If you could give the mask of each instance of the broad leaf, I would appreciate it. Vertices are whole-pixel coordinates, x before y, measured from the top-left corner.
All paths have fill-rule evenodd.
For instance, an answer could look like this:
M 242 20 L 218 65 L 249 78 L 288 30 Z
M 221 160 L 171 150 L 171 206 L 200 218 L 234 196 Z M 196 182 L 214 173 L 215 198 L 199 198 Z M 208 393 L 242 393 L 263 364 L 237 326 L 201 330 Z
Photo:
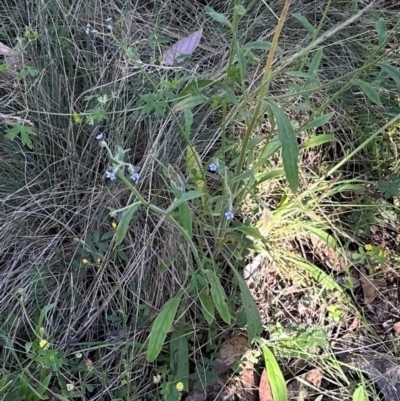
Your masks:
M 206 103 L 208 100 L 206 97 L 202 96 L 188 96 L 188 97 L 180 101 L 173 107 L 173 111 L 178 111 L 187 109 L 191 109 L 199 105 Z
M 212 8 L 208 6 L 206 6 L 205 9 L 206 13 L 213 19 L 218 22 L 222 23 L 232 28 L 232 26 L 229 20 L 222 14 L 217 12 Z
M 134 214 L 135 214 L 140 207 L 141 203 L 140 202 L 136 202 L 128 207 L 123 213 L 122 215 L 116 231 L 115 238 L 116 245 L 117 245 L 121 244 L 125 237 L 129 229 L 130 223 Z
M 200 303 L 201 301 L 203 315 L 208 324 L 211 325 L 215 319 L 214 305 L 212 299 L 207 293 L 203 292 L 199 295 Z
M 298 156 L 299 152 L 296 135 L 293 129 L 291 122 L 287 116 L 278 106 L 271 102 L 268 103 L 275 118 L 278 129 L 278 134 L 282 149 L 282 155 L 285 174 L 292 192 L 296 192 L 298 188 L 299 182 Z
M 185 390 L 187 391 L 189 387 L 189 351 L 187 334 L 183 329 L 178 330 L 173 332 L 171 336 L 170 351 L 170 362 L 171 372 L 174 372 L 175 377 L 174 378 L 176 382 L 182 382 Z
M 180 40 L 173 45 L 163 53 L 163 63 L 166 65 L 172 65 L 176 62 L 180 62 L 181 61 L 180 57 L 185 55 L 189 55 L 193 53 L 193 52 L 198 46 L 202 37 L 203 29 L 201 29 Z
M 391 78 L 399 85 L 400 85 L 400 70 L 397 68 L 387 64 L 384 64 L 380 65 L 381 69 L 390 75 Z
M 379 94 L 378 93 L 370 84 L 364 81 L 358 80 L 355 83 L 361 90 L 365 95 L 368 98 L 374 103 L 379 106 L 383 106 L 382 105 Z
M 182 297 L 182 293 L 178 293 L 178 294 L 167 302 L 162 309 L 156 318 L 152 326 L 149 338 L 149 342 L 147 356 L 147 362 L 154 362 L 158 356 L 161 351 L 167 335 L 170 330 L 172 325 L 178 308 Z
M 386 26 L 385 21 L 383 18 L 381 18 L 377 21 L 376 26 L 378 37 L 378 45 L 380 46 L 385 43 L 387 36 Z
M 205 273 L 207 278 L 210 285 L 210 289 L 212 298 L 215 306 L 219 313 L 221 317 L 227 324 L 231 324 L 231 317 L 229 309 L 227 304 L 225 291 L 224 290 L 217 275 L 211 270 L 207 270 Z
M 172 210 L 173 209 L 174 209 L 183 203 L 187 202 L 191 200 L 196 199 L 205 195 L 205 193 L 200 191 L 194 190 L 192 191 L 186 192 L 181 195 L 181 197 L 174 202 Z
M 307 19 L 307 18 L 302 15 L 298 13 L 292 13 L 293 17 L 297 19 L 310 33 L 313 33 L 315 29 L 315 28 Z
M 269 383 L 272 391 L 274 401 L 287 401 L 287 390 L 285 380 L 283 376 L 282 372 L 273 354 L 270 350 L 265 344 L 261 346 L 264 358 L 266 371 L 268 378 Z
M 312 120 L 307 122 L 303 128 L 304 130 L 317 128 L 326 124 L 330 120 L 334 113 L 326 113 L 328 114 L 324 114 Z
M 241 298 L 247 321 L 247 325 L 248 341 L 251 342 L 255 337 L 260 335 L 262 331 L 262 324 L 260 314 L 248 287 L 246 283 L 243 278 L 236 269 L 232 267 L 233 270 L 238 281 L 241 294 Z
M 317 135 L 312 137 L 307 140 L 303 146 L 304 149 L 320 146 L 326 143 L 333 142 L 337 141 L 336 137 L 332 134 L 320 134 L 322 135 Z
M 363 385 L 360 385 L 355 391 L 353 394 L 352 401 L 366 401 L 367 399 L 365 390 Z

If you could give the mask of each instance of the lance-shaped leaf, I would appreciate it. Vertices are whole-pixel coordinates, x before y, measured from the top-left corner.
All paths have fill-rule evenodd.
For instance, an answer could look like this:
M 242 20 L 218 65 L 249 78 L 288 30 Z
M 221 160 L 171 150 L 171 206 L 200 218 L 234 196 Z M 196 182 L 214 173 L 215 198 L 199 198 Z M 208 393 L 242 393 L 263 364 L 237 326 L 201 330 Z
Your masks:
M 172 65 L 176 62 L 182 61 L 181 56 L 188 55 L 192 54 L 199 44 L 203 33 L 202 27 L 201 29 L 180 40 L 173 45 L 163 53 L 163 63 L 166 65 Z

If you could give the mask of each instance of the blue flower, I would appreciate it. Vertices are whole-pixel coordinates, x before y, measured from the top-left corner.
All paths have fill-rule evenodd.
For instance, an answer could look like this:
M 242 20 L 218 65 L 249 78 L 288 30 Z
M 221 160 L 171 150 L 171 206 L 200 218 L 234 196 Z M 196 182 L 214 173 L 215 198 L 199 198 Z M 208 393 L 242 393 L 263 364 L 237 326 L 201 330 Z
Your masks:
M 217 172 L 218 168 L 217 164 L 213 163 L 211 163 L 209 167 L 209 170 L 212 172 Z
M 140 175 L 139 173 L 135 172 L 129 177 L 133 180 L 131 181 L 137 182 L 139 181 Z
M 107 171 L 106 174 L 106 178 L 107 178 L 111 180 L 115 180 L 116 178 L 116 176 L 114 172 L 112 171 Z
M 225 217 L 229 220 L 232 220 L 234 218 L 234 214 L 233 211 L 228 211 L 225 213 Z

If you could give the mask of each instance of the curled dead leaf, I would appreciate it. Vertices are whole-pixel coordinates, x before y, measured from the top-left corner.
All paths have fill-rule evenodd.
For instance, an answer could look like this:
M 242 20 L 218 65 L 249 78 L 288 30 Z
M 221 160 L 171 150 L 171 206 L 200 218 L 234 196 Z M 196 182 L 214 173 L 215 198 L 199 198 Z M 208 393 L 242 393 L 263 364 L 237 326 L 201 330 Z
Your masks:
M 241 358 L 245 354 L 248 349 L 248 342 L 246 337 L 242 335 L 238 335 L 228 339 L 222 344 L 219 355 L 216 361 L 215 371 L 219 374 L 228 370 L 233 366 L 237 359 Z

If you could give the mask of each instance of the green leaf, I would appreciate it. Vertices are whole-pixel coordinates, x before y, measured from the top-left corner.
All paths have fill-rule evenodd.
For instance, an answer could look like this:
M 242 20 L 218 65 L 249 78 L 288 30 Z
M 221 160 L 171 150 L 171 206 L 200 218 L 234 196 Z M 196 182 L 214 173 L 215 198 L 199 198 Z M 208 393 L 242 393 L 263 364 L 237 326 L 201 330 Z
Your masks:
M 310 64 L 308 72 L 312 75 L 315 75 L 317 72 L 322 58 L 323 52 L 323 47 L 320 47 L 316 52 Z
M 247 321 L 247 330 L 249 343 L 257 336 L 261 335 L 262 329 L 262 324 L 260 314 L 248 287 L 246 283 L 243 278 L 236 269 L 232 267 L 233 270 L 238 281 L 241 294 L 241 298 L 243 306 Z
M 383 71 L 390 75 L 391 78 L 399 85 L 400 85 L 400 70 L 397 68 L 387 64 L 382 64 L 380 66 Z
M 172 333 L 171 337 L 170 348 L 170 362 L 171 372 L 174 372 L 174 376 L 175 382 L 182 382 L 186 391 L 189 389 L 189 351 L 187 335 L 184 330 L 178 329 Z
M 368 98 L 374 103 L 379 106 L 383 106 L 382 105 L 379 94 L 378 93 L 370 84 L 364 81 L 358 80 L 354 82 L 361 90 L 365 95 Z
M 195 190 L 191 191 L 190 191 L 183 193 L 181 197 L 175 201 L 173 205 L 172 210 L 174 209 L 183 203 L 185 203 L 189 201 L 203 196 L 205 193 L 201 191 Z
M 369 398 L 367 398 L 365 390 L 363 385 L 360 385 L 355 391 L 353 394 L 352 401 L 365 401 Z
M 211 297 L 207 293 L 203 292 L 199 295 L 200 303 L 201 301 L 203 315 L 208 324 L 210 325 L 214 322 L 215 318 L 214 305 Z
M 53 304 L 49 304 L 43 307 L 40 312 L 39 318 L 37 324 L 35 328 L 35 332 L 37 336 L 42 337 L 41 330 L 43 326 L 45 317 L 50 310 L 53 309 L 56 304 L 54 302 Z
M 237 53 L 239 68 L 240 73 L 242 82 L 244 82 L 245 78 L 246 78 L 247 66 L 247 61 L 246 56 L 243 50 L 240 46 L 238 46 Z
M 302 228 L 317 236 L 320 239 L 326 244 L 333 249 L 337 249 L 337 244 L 335 239 L 329 234 L 325 231 L 321 229 L 310 224 L 304 223 L 303 225 L 302 223 Z
M 305 17 L 299 13 L 292 13 L 293 17 L 297 19 L 310 33 L 313 33 L 315 29 L 313 25 L 308 21 L 306 17 Z M 278 400 L 273 400 L 276 401 Z
M 246 10 L 243 6 L 239 4 L 240 5 L 235 5 L 234 8 L 235 12 L 239 15 L 242 16 L 246 14 Z
M 241 226 L 235 227 L 235 231 L 239 231 L 252 238 L 260 239 L 261 240 L 265 240 L 265 238 L 260 232 L 257 228 L 243 225 Z
M 217 12 L 212 8 L 208 6 L 206 6 L 205 9 L 206 12 L 211 18 L 220 23 L 222 23 L 232 28 L 232 26 L 229 20 L 222 14 Z
M 218 277 L 214 272 L 210 270 L 206 270 L 205 273 L 207 278 L 210 285 L 210 290 L 213 301 L 215 306 L 219 313 L 221 317 L 227 324 L 231 324 L 231 317 L 229 309 L 226 300 L 226 295 Z
M 285 380 L 283 376 L 282 372 L 273 354 L 270 350 L 265 344 L 261 346 L 265 362 L 265 366 L 273 397 L 273 401 L 287 401 L 287 390 Z
M 309 138 L 303 146 L 304 149 L 315 147 L 322 145 L 326 143 L 333 142 L 337 141 L 336 137 L 332 134 L 320 134 L 322 135 L 317 135 L 310 138 Z
M 303 128 L 303 130 L 313 129 L 324 125 L 330 120 L 334 113 L 332 112 L 330 113 L 324 114 L 312 120 L 307 122 Z
M 129 229 L 130 223 L 134 215 L 140 207 L 141 203 L 140 202 L 136 202 L 128 207 L 123 213 L 121 217 L 120 221 L 117 227 L 115 235 L 115 241 L 116 245 L 120 245 L 123 241 Z
M 190 238 L 194 237 L 193 236 L 193 212 L 190 207 L 187 203 L 184 203 L 179 206 L 179 218 L 176 219 L 179 220 L 181 224 L 183 229 L 187 232 Z
M 378 36 L 378 45 L 380 46 L 385 43 L 387 36 L 386 26 L 385 21 L 383 18 L 381 18 L 377 21 L 376 26 L 376 28 Z
M 279 140 L 280 140 L 282 147 L 282 154 L 284 170 L 291 189 L 294 193 L 297 191 L 299 183 L 298 156 L 299 152 L 296 135 L 293 129 L 291 122 L 287 116 L 278 106 L 271 102 L 269 102 L 270 107 L 277 123 Z
M 208 100 L 206 97 L 202 96 L 189 96 L 176 104 L 173 108 L 173 111 L 179 111 L 187 109 L 191 109 L 199 105 L 206 103 Z
M 10 128 L 5 131 L 6 133 L 5 137 L 13 141 L 19 135 L 21 139 L 22 144 L 30 149 L 33 149 L 33 144 L 30 135 L 35 135 L 33 128 L 29 126 L 23 124 L 19 122 L 9 124 L 13 127 L 11 128 Z
M 271 42 L 267 41 L 255 41 L 247 43 L 243 47 L 243 49 L 248 50 L 263 50 L 265 51 L 270 50 L 271 46 Z
M 147 362 L 154 362 L 158 356 L 162 349 L 163 344 L 170 329 L 172 325 L 178 308 L 182 297 L 182 293 L 180 292 L 166 303 L 156 318 L 152 326 L 149 338 L 149 342 L 147 356 Z

